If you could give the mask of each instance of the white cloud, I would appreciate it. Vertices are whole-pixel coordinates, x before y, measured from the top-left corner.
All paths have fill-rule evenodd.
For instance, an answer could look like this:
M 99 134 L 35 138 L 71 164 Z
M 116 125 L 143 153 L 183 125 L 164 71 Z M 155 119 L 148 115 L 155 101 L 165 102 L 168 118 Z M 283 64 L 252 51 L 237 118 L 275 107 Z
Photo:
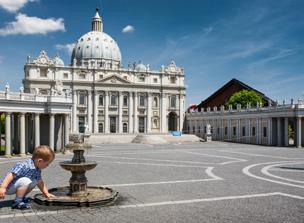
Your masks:
M 125 33 L 132 33 L 136 30 L 135 29 L 133 26 L 129 25 L 128 25 L 122 29 L 122 32 Z
M 7 11 L 10 12 L 16 12 L 26 4 L 29 2 L 33 2 L 38 0 L 0 0 L 0 7 L 1 7 Z
M 75 43 L 70 43 L 68 44 L 56 44 L 55 46 L 57 50 L 62 50 L 66 51 L 69 55 L 71 55 L 74 47 L 75 45 Z
M 64 20 L 61 18 L 57 19 L 53 18 L 43 19 L 36 17 L 28 17 L 27 15 L 19 13 L 16 17 L 16 21 L 11 22 L 6 25 L 5 27 L 0 29 L 0 36 L 14 35 L 19 34 L 26 35 L 37 34 L 41 34 L 45 35 L 49 32 L 61 31 L 65 31 Z

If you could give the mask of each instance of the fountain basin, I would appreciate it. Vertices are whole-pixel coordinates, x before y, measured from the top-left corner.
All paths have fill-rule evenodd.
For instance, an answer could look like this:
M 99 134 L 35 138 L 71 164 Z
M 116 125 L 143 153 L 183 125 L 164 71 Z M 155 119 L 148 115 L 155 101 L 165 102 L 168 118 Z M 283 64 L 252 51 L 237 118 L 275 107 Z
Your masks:
M 81 172 L 90 170 L 96 167 L 97 165 L 97 163 L 95 162 L 89 162 L 77 163 L 73 163 L 73 161 L 63 161 L 65 162 L 60 162 L 59 164 L 63 169 L 74 172 Z
M 48 191 L 57 197 L 53 198 L 47 198 L 40 194 L 36 194 L 34 197 L 34 201 L 39 204 L 43 205 L 52 206 L 52 205 L 57 206 L 63 205 L 64 206 L 77 206 L 79 207 L 84 206 L 88 206 L 112 204 L 118 196 L 118 192 L 110 188 L 104 187 L 96 187 L 90 186 L 92 187 L 87 187 L 86 196 L 69 196 L 70 191 L 70 187 L 63 187 L 53 188 Z

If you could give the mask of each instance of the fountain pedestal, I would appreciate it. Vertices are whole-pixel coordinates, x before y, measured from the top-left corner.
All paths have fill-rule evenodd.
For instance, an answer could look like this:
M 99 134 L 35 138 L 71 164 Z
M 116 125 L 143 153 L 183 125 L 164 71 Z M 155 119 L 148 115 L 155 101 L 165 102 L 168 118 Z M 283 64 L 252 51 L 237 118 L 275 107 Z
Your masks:
M 87 144 L 79 143 L 73 143 L 66 146 L 73 151 L 74 155 L 72 161 L 68 161 L 60 162 L 60 166 L 64 169 L 70 171 L 72 175 L 69 181 L 70 185 L 69 187 L 62 187 L 50 189 L 49 192 L 55 195 L 55 198 L 45 198 L 42 194 L 38 194 L 34 196 L 34 201 L 40 204 L 49 205 L 74 205 L 79 206 L 100 205 L 104 205 L 112 202 L 118 197 L 118 193 L 110 188 L 100 187 L 91 187 L 87 186 L 87 179 L 85 175 L 86 171 L 90 170 L 96 167 L 97 163 L 91 161 L 87 162 L 84 157 L 84 151 L 92 146 Z

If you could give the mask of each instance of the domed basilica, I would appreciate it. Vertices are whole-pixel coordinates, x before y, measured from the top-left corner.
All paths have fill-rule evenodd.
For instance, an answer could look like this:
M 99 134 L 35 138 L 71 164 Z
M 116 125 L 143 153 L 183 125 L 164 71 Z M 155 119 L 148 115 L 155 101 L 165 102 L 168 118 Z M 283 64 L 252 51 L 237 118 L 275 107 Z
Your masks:
M 25 75 L 23 81 L 25 92 L 46 95 L 72 97 L 73 104 L 70 122 L 70 132 L 75 133 L 105 134 L 110 133 L 166 133 L 170 131 L 182 130 L 184 117 L 185 95 L 184 70 L 176 66 L 174 61 L 158 70 L 151 70 L 149 66 L 141 63 L 129 64 L 127 68 L 123 68 L 121 53 L 118 45 L 113 38 L 103 31 L 103 22 L 97 9 L 92 21 L 92 30 L 79 38 L 75 44 L 69 65 L 65 65 L 63 61 L 58 55 L 53 58 L 49 57 L 43 49 L 37 58 L 29 57 L 25 66 Z

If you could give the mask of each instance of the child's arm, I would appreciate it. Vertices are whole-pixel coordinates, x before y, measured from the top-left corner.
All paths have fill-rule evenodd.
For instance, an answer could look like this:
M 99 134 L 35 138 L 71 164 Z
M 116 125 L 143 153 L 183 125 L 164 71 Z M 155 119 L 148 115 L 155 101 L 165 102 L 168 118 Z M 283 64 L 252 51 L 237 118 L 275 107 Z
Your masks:
M 40 180 L 37 185 L 38 187 L 45 197 L 50 198 L 55 197 L 54 195 L 49 193 L 47 187 L 46 188 L 45 184 L 43 180 Z
M 16 176 L 14 173 L 9 173 L 5 178 L 2 183 L 0 187 L 0 199 L 4 199 L 6 192 L 8 186 Z

